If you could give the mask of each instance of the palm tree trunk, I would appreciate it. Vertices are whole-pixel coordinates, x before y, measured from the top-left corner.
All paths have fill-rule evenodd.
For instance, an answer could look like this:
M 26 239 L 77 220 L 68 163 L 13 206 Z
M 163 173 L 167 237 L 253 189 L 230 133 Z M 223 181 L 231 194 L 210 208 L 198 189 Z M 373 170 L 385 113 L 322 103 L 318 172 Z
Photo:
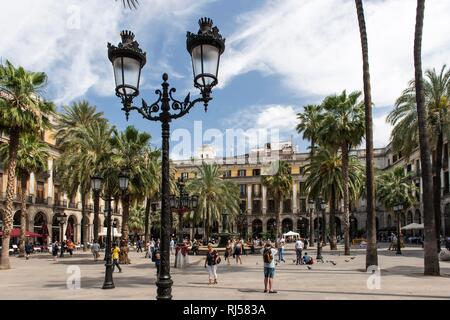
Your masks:
M 15 187 L 15 181 L 17 158 L 17 154 L 19 143 L 20 130 L 16 128 L 10 129 L 9 152 L 9 158 L 7 170 L 8 174 L 5 209 L 3 216 L 3 229 L 2 248 L 0 266 L 0 270 L 10 269 L 9 249 L 10 239 L 10 235 L 12 230 L 13 224 L 13 203 Z
M 26 219 L 27 214 L 26 201 L 27 174 L 22 174 L 21 177 L 21 193 L 20 197 L 21 205 L 20 226 L 20 230 L 19 251 L 19 257 L 24 257 L 25 255 L 25 243 L 26 239 L 25 234 L 27 226 Z
M 149 231 L 150 217 L 151 203 L 151 199 L 148 197 L 147 197 L 145 210 L 144 233 L 144 240 L 146 245 L 149 240 Z
M 81 202 L 82 210 L 81 208 L 82 217 L 84 217 L 84 225 L 82 226 L 84 231 L 83 233 L 83 237 L 82 241 L 83 245 L 83 251 L 87 251 L 87 246 L 89 230 L 89 218 L 86 213 L 86 194 L 83 192 L 81 192 Z M 61 239 L 65 238 L 64 237 L 63 234 L 60 235 Z M 62 233 L 65 230 L 61 230 Z
M 441 177 L 443 149 L 443 133 L 440 131 L 436 145 L 436 156 L 434 160 L 434 165 L 433 188 L 433 195 L 434 207 L 435 221 L 437 244 L 437 252 L 439 253 L 441 249 L 440 246 L 441 221 Z
M 122 233 L 120 249 L 120 260 L 119 258 L 120 263 L 125 264 L 129 264 L 130 262 L 129 258 L 128 257 L 128 249 L 129 231 L 128 222 L 129 218 L 130 198 L 129 194 L 127 192 L 122 198 L 122 227 L 121 231 Z
M 279 209 L 278 209 L 276 222 L 277 228 L 277 233 L 276 237 L 281 237 L 282 233 L 281 218 L 281 216 L 283 208 L 283 198 L 280 198 L 279 203 Z
M 336 198 L 336 194 L 334 184 L 332 187 L 330 201 L 330 223 L 329 221 L 330 227 L 330 249 L 333 250 L 337 250 L 336 225 L 335 222 Z
M 368 51 L 368 43 L 365 20 L 363 5 L 362 0 L 355 0 L 359 25 L 361 42 L 362 47 L 363 67 L 364 98 L 365 110 L 366 149 L 366 188 L 367 210 L 367 236 L 366 259 L 366 270 L 369 266 L 378 265 L 377 247 L 376 226 L 375 200 L 374 179 L 373 150 L 373 138 L 372 115 L 372 107 L 371 88 Z
M 348 170 L 349 162 L 349 154 L 348 145 L 344 143 L 341 147 L 342 151 L 342 164 L 343 186 L 343 191 L 344 209 L 343 213 L 344 215 L 344 255 L 350 255 L 350 246 L 349 223 L 349 174 Z
M 421 56 L 422 54 L 422 43 L 423 25 L 425 5 L 425 0 L 417 0 L 417 6 L 415 32 L 414 47 L 415 82 L 416 90 L 416 101 L 418 118 L 420 153 L 422 169 L 422 178 L 423 190 L 422 201 L 424 208 L 424 274 L 436 276 L 440 275 L 439 262 L 437 251 L 437 245 L 434 210 L 432 173 L 430 159 L 430 151 L 427 127 L 428 129 L 424 99 L 423 81 Z
M 209 207 L 207 207 L 206 211 L 205 232 L 204 232 L 206 239 L 207 243 L 209 240 Z
M 94 242 L 98 242 L 99 228 L 99 218 L 100 204 L 99 206 L 100 200 L 100 196 L 98 192 L 94 192 L 94 219 L 93 223 L 94 223 L 93 229 L 94 237 Z
M 310 212 L 310 216 L 309 227 L 310 227 L 309 234 L 311 248 L 312 247 L 314 246 L 314 224 L 312 210 Z M 315 151 L 315 141 L 316 140 L 312 139 L 311 140 L 310 161 L 312 161 Z M 318 217 L 317 220 L 318 221 L 319 221 Z

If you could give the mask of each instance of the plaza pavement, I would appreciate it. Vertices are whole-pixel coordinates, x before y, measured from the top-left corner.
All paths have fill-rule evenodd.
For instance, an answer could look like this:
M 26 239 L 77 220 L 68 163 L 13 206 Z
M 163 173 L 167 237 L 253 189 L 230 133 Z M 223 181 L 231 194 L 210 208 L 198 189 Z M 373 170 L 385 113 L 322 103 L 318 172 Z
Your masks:
M 337 264 L 325 263 L 314 264 L 310 271 L 305 265 L 294 265 L 295 254 L 292 243 L 287 245 L 286 263 L 277 264 L 274 289 L 278 290 L 278 294 L 263 294 L 263 263 L 261 255 L 243 255 L 243 265 L 236 265 L 234 261 L 229 267 L 223 259 L 218 268 L 218 285 L 209 286 L 207 273 L 203 265 L 203 256 L 189 256 L 189 266 L 184 269 L 171 268 L 173 283 L 173 299 L 204 299 L 237 300 L 254 299 L 258 300 L 281 299 L 342 299 L 346 300 L 367 299 L 450 299 L 450 262 L 441 262 L 441 277 L 423 277 L 423 250 L 418 247 L 405 248 L 401 257 L 383 247 L 379 251 L 379 263 L 381 267 L 381 276 L 380 289 L 368 289 L 367 282 L 369 275 L 364 271 L 365 263 L 365 249 L 352 248 L 352 258 L 342 255 L 343 248 L 336 252 L 323 251 L 324 262 L 332 260 Z M 154 299 L 156 294 L 156 270 L 153 263 L 144 257 L 144 253 L 129 252 L 132 264 L 122 266 L 123 273 L 114 272 L 115 289 L 101 290 L 104 277 L 104 265 L 102 259 L 95 263 L 89 253 L 78 252 L 72 258 L 67 255 L 55 263 L 49 253 L 34 254 L 30 260 L 15 257 L 11 257 L 12 270 L 0 271 L 0 299 L 82 299 L 86 300 L 101 299 Z M 81 289 L 67 289 L 66 282 L 70 275 L 67 271 L 69 266 L 79 266 L 81 273 Z M 315 258 L 316 250 L 306 250 L 311 255 Z

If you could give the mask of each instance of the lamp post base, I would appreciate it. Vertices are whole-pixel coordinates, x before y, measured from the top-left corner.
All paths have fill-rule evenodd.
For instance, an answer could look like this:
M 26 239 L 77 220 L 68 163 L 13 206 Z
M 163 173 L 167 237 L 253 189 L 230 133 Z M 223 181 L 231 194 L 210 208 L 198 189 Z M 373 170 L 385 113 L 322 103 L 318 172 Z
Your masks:
M 157 287 L 157 295 L 156 299 L 159 300 L 172 300 L 171 289 L 173 282 L 170 278 L 162 279 L 158 279 L 156 283 Z

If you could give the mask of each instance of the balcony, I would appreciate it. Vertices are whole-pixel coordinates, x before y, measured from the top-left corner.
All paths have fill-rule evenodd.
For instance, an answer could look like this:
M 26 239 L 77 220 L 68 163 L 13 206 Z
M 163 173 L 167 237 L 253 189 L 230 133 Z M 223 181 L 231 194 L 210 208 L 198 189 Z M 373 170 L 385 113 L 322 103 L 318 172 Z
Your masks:
M 67 206 L 67 201 L 65 200 L 56 200 L 54 204 L 55 208 L 56 207 L 66 208 Z
M 72 208 L 77 209 L 78 208 L 77 203 L 71 202 L 69 202 L 68 208 Z
M 48 198 L 38 197 L 36 197 L 35 202 L 37 204 L 41 204 L 48 205 Z

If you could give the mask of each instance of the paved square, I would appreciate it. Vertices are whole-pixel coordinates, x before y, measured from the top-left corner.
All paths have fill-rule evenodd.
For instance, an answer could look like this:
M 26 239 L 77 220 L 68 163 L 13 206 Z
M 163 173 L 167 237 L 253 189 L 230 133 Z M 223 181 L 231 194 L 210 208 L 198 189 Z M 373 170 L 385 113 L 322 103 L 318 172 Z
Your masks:
M 450 262 L 441 262 L 441 277 L 423 277 L 423 252 L 421 248 L 405 248 L 403 256 L 398 256 L 384 247 L 379 249 L 379 259 L 381 267 L 381 288 L 372 290 L 367 288 L 367 280 L 370 275 L 364 272 L 365 262 L 365 249 L 353 248 L 351 257 L 341 255 L 343 248 L 335 253 L 325 249 L 323 253 L 324 261 L 334 261 L 336 266 L 328 262 L 315 264 L 310 271 L 305 265 L 298 266 L 293 263 L 295 256 L 292 243 L 287 245 L 286 262 L 277 265 L 274 287 L 278 294 L 263 294 L 263 263 L 261 255 L 243 255 L 243 265 L 236 265 L 234 261 L 229 267 L 223 259 L 218 268 L 218 285 L 208 286 L 208 275 L 203 266 L 203 256 L 189 256 L 189 266 L 184 269 L 170 268 L 174 283 L 173 292 L 174 299 L 207 299 L 236 300 L 255 299 L 259 300 L 274 299 L 342 299 L 346 300 L 363 299 L 450 299 Z M 0 299 L 140 299 L 156 299 L 156 270 L 153 263 L 144 257 L 144 253 L 130 252 L 132 264 L 123 266 L 123 273 L 114 272 L 115 290 L 101 290 L 104 276 L 103 260 L 95 263 L 89 253 L 78 252 L 72 257 L 67 256 L 54 263 L 49 254 L 34 254 L 30 260 L 12 257 L 12 270 L 0 271 Z M 69 266 L 79 266 L 81 274 L 81 288 L 76 290 L 67 289 L 66 282 L 71 275 Z M 316 250 L 306 250 L 311 255 L 315 258 Z

